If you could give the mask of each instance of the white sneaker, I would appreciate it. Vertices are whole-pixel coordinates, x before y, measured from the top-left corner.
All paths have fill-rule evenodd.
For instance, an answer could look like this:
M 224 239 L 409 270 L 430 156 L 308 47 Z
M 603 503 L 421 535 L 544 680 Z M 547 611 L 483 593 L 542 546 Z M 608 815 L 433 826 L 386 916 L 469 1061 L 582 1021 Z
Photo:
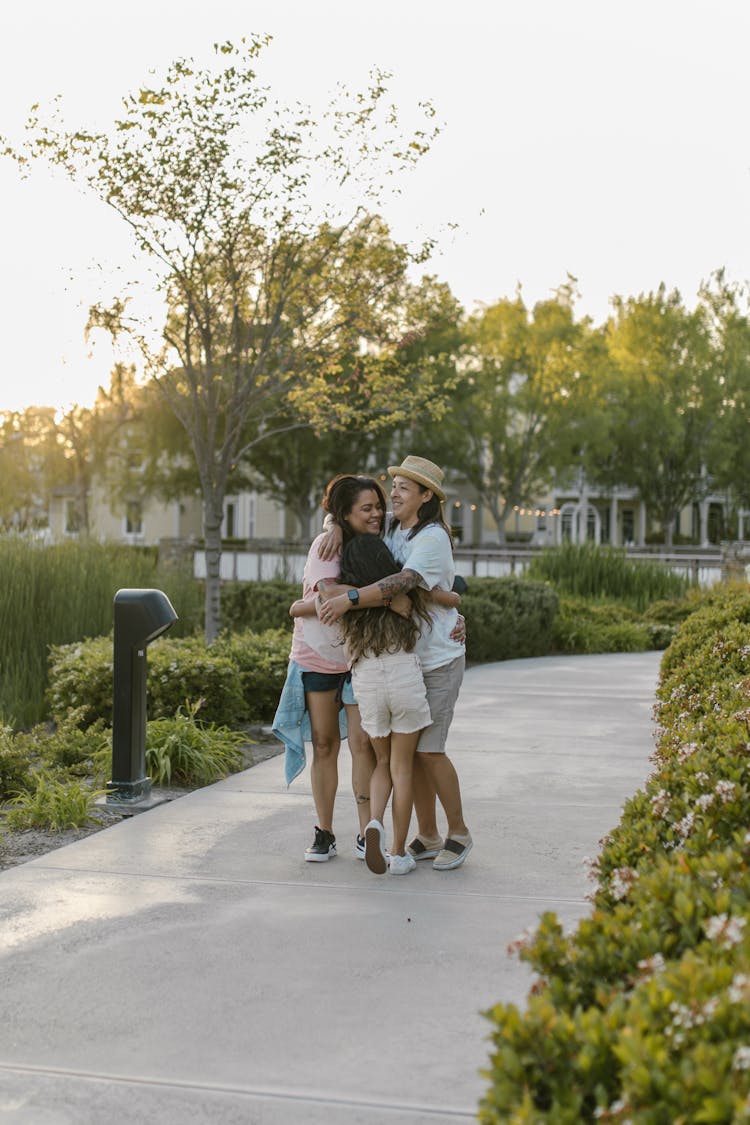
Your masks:
M 392 875 L 405 875 L 415 870 L 417 865 L 415 859 L 408 852 L 404 855 L 398 855 L 390 854 L 389 873 Z
M 386 872 L 388 864 L 385 843 L 385 830 L 383 824 L 374 818 L 367 825 L 365 829 L 365 862 L 369 870 L 376 874 L 382 875 Z

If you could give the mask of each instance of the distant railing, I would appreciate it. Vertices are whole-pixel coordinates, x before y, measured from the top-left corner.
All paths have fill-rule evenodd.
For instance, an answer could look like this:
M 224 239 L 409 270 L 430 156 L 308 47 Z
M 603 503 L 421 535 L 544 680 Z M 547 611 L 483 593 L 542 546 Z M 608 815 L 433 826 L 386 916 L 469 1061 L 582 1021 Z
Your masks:
M 301 582 L 307 551 L 303 545 L 260 543 L 241 548 L 223 549 L 221 560 L 221 578 L 225 581 L 254 581 L 278 579 L 297 583 Z M 464 577 L 498 577 L 523 574 L 532 559 L 543 547 L 515 547 L 471 548 L 457 547 L 454 551 L 456 571 Z M 721 580 L 727 569 L 727 556 L 720 550 L 687 552 L 682 550 L 670 552 L 635 548 L 626 550 L 628 557 L 636 562 L 658 563 L 706 588 Z M 205 552 L 197 549 L 194 554 L 194 574 L 197 579 L 206 578 Z

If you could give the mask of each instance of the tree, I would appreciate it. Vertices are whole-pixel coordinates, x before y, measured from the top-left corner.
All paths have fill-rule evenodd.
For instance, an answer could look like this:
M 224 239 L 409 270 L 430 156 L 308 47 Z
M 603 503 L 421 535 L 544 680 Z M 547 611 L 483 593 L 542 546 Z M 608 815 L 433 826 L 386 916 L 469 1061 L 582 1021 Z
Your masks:
M 26 532 L 46 525 L 51 490 L 60 480 L 64 472 L 64 460 L 58 437 L 53 407 L 31 407 L 21 412 L 10 411 L 0 415 L 0 530 Z
M 299 537 L 308 541 L 315 533 L 314 521 L 327 481 L 341 473 L 367 474 L 373 462 L 380 465 L 390 446 L 390 431 L 358 431 L 352 428 L 319 432 L 308 426 L 288 431 L 274 441 L 261 443 L 254 448 L 247 469 L 247 477 L 249 485 L 280 503 L 291 511 L 297 521 Z
M 451 399 L 451 407 L 441 437 L 451 464 L 460 470 L 492 514 L 501 544 L 505 542 L 505 520 L 514 507 L 530 502 L 547 487 L 554 470 L 563 471 L 575 457 L 582 440 L 580 422 L 588 362 L 597 342 L 588 320 L 575 321 L 573 286 L 561 286 L 554 298 L 536 304 L 530 313 L 520 296 L 502 300 L 476 313 L 467 324 L 461 367 L 462 379 Z
M 428 148 L 435 134 L 433 108 L 423 103 L 415 130 L 402 136 L 394 107 L 387 104 L 387 76 L 375 73 L 369 91 L 355 96 L 343 91 L 318 128 L 305 107 L 284 111 L 259 82 L 254 65 L 267 40 L 255 39 L 237 48 L 228 43 L 216 48 L 219 69 L 202 68 L 185 59 L 170 65 L 164 80 L 128 98 L 112 135 L 66 130 L 56 118 L 46 125 L 36 115 L 29 123 L 29 144 L 16 157 L 23 162 L 39 156 L 52 161 L 114 208 L 132 228 L 139 248 L 157 269 L 168 312 L 161 347 L 155 348 L 141 324 L 132 322 L 126 299 L 92 311 L 91 323 L 118 333 L 129 329 L 139 341 L 151 375 L 188 436 L 202 491 L 206 556 L 206 636 L 210 642 L 220 630 L 220 533 L 224 500 L 232 473 L 254 445 L 283 431 L 289 408 L 313 412 L 324 386 L 328 424 L 346 425 L 351 417 L 351 398 L 363 396 L 341 379 L 340 355 L 350 355 L 358 340 L 373 341 L 377 355 L 367 367 L 375 383 L 368 400 L 379 403 L 371 424 L 382 427 L 403 410 L 404 395 L 377 400 L 380 386 L 395 392 L 388 364 L 391 333 L 399 334 L 399 310 L 407 265 L 420 255 L 392 242 L 384 222 L 371 213 L 382 198 L 381 184 L 414 163 Z M 408 389 L 410 400 L 432 402 L 434 395 L 417 385 Z
M 677 290 L 668 293 L 662 284 L 657 291 L 636 298 L 614 299 L 614 314 L 606 328 L 611 369 L 608 400 L 609 443 L 616 452 L 609 471 L 621 484 L 635 487 L 643 501 L 656 513 L 664 532 L 666 546 L 672 547 L 675 521 L 681 509 L 691 502 L 703 500 L 711 485 L 707 467 L 716 429 L 721 391 L 717 378 L 716 355 L 706 306 L 702 302 L 692 311 L 687 311 Z
M 748 313 L 748 291 L 746 286 L 728 283 L 722 270 L 717 271 L 701 291 L 701 297 L 709 316 L 716 357 L 717 416 L 712 445 L 708 458 L 711 479 L 716 487 L 723 488 L 741 509 L 750 509 L 750 444 L 747 439 L 750 416 L 750 317 Z
M 100 386 L 93 407 L 73 406 L 60 417 L 56 424 L 58 442 L 65 460 L 65 482 L 73 489 L 79 532 L 86 537 L 91 533 L 89 503 L 93 480 L 98 474 L 107 484 L 110 497 L 121 498 L 129 483 L 128 460 L 131 455 L 127 447 L 128 428 L 136 415 L 138 391 L 134 368 L 117 363 L 112 371 L 109 391 Z M 125 442 L 118 441 L 118 434 L 125 434 Z

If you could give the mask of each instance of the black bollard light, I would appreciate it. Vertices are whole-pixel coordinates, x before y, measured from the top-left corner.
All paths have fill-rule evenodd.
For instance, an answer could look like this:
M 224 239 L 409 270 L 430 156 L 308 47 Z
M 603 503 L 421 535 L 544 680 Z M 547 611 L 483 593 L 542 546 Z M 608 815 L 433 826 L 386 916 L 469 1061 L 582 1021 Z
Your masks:
M 151 780 L 146 774 L 146 649 L 149 643 L 168 630 L 178 617 L 168 598 L 162 591 L 154 589 L 120 589 L 114 597 L 114 637 L 112 779 L 106 786 L 106 803 L 140 802 L 148 798 L 151 790 Z

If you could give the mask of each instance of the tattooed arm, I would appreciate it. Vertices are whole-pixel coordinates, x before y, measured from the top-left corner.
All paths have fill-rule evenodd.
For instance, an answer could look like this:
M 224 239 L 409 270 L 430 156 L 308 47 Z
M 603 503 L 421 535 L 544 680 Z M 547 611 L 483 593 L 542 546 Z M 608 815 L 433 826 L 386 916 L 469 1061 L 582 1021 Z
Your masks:
M 358 589 L 359 599 L 356 605 L 351 601 L 347 593 L 338 593 L 326 600 L 319 611 L 320 619 L 326 623 L 333 623 L 351 608 L 368 608 L 376 606 L 386 606 L 396 610 L 396 600 L 399 595 L 405 595 L 418 585 L 419 577 L 416 572 L 406 569 L 396 574 L 390 575 L 374 584 Z

